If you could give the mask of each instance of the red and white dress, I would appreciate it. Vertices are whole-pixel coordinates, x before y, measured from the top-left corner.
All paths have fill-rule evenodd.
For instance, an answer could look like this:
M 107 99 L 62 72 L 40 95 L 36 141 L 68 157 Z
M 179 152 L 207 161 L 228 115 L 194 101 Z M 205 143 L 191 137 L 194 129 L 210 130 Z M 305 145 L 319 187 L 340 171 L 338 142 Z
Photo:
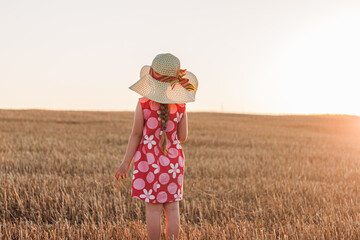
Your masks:
M 143 201 L 153 203 L 161 203 L 178 201 L 182 200 L 183 190 L 183 185 L 184 165 L 185 161 L 183 151 L 177 133 L 177 125 L 185 114 L 186 103 L 176 104 L 168 104 L 169 110 L 169 118 L 165 132 L 166 132 L 168 141 L 168 151 L 167 156 L 163 154 L 160 147 L 160 142 L 161 134 L 163 134 L 161 122 L 159 115 L 160 113 L 160 103 L 141 97 L 140 101 L 143 112 L 144 120 L 143 136 L 141 140 L 138 148 L 134 156 L 134 167 L 132 183 L 131 197 L 143 200 Z

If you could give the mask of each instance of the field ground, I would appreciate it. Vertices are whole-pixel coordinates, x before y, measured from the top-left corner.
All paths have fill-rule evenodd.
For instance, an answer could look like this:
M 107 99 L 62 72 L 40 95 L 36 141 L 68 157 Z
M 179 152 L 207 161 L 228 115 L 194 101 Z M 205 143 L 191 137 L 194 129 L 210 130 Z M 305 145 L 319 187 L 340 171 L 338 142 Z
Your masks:
M 181 223 L 181 239 L 360 239 L 360 117 L 327 115 L 303 116 L 273 116 L 209 113 L 189 113 L 189 138 L 183 145 L 185 154 L 184 199 L 180 201 Z M 21 110 L 0 110 L 0 239 L 146 239 L 145 209 L 142 201 L 130 197 L 133 162 L 126 180 L 116 181 L 114 176 L 123 156 L 132 126 L 133 112 L 88 112 Z M 162 239 L 165 239 L 165 218 L 162 214 Z

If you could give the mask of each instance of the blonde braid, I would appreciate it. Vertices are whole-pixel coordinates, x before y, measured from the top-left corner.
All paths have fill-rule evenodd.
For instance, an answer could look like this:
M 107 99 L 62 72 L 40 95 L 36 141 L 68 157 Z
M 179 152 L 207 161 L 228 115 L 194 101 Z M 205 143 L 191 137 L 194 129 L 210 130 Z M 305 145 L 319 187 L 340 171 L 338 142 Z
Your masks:
M 167 138 L 166 129 L 169 117 L 169 113 L 168 104 L 160 104 L 160 114 L 161 126 L 162 124 L 161 129 L 163 132 L 161 136 L 160 143 L 161 149 L 164 154 L 167 155 L 168 150 L 167 147 Z

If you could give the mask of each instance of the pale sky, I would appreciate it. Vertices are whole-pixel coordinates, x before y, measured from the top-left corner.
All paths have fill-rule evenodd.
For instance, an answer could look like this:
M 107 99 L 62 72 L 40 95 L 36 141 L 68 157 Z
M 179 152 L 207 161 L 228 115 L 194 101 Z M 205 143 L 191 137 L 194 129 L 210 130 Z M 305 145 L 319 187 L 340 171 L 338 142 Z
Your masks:
M 149 65 L 157 54 L 170 52 L 180 59 L 182 68 L 193 72 L 199 80 L 199 88 L 196 102 L 186 104 L 189 111 L 215 111 L 276 114 L 287 113 L 335 113 L 360 115 L 360 1 L 338 0 L 310 0 L 294 1 L 288 0 L 208 1 L 81 1 L 77 0 L 65 1 L 0 1 L 0 108 L 13 109 L 26 109 L 30 108 L 72 110 L 134 110 L 139 95 L 127 88 L 139 79 L 139 71 L 143 65 Z

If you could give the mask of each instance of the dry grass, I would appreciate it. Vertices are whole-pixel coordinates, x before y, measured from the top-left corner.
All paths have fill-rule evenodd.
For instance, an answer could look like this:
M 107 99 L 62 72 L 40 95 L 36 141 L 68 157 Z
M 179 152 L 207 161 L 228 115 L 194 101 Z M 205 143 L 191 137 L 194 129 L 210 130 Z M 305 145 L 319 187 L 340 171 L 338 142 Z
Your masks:
M 348 116 L 264 116 L 206 113 L 189 113 L 190 138 L 183 146 L 185 152 L 184 199 L 180 202 L 181 239 L 360 239 L 360 118 Z M 130 169 L 127 181 L 115 182 L 114 175 L 122 159 L 131 129 L 133 113 L 35 111 L 18 111 L 0 110 L 0 117 L 0 238 L 11 239 L 66 239 L 147 239 L 143 201 L 130 198 L 133 163 Z M 162 240 L 165 236 L 165 219 L 162 215 Z

